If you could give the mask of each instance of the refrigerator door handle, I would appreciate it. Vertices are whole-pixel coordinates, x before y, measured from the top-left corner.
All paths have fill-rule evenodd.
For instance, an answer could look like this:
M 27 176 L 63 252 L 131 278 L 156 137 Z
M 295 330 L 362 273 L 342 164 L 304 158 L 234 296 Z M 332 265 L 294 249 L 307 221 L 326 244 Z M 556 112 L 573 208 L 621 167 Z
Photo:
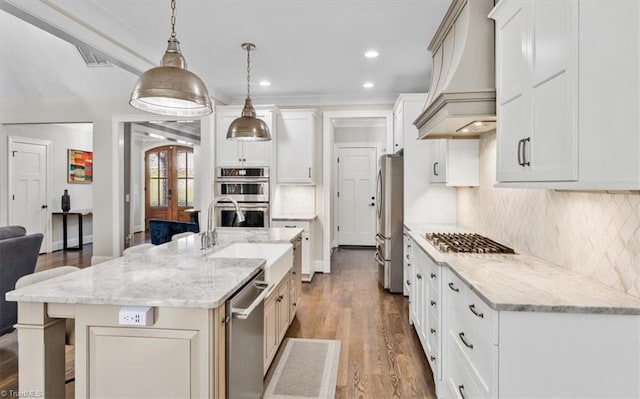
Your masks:
M 377 187 L 376 189 L 377 193 L 376 200 L 376 204 L 378 219 L 380 219 L 381 215 L 382 205 L 383 195 L 381 189 L 382 191 L 382 170 L 378 171 L 377 183 Z
M 381 234 L 377 234 L 376 237 L 376 243 L 380 245 L 377 246 L 381 246 L 385 244 L 385 239 Z
M 375 255 L 375 259 L 378 264 L 380 265 L 384 265 L 385 263 L 385 261 L 381 259 L 378 251 L 376 251 Z

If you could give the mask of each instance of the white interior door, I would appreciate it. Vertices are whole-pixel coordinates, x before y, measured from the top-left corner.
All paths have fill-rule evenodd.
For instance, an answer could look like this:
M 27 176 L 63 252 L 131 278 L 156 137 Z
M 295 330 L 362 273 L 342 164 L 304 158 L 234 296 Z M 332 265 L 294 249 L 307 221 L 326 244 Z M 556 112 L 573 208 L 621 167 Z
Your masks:
M 376 188 L 376 147 L 367 148 L 338 148 L 337 152 L 338 158 L 338 196 L 337 200 L 338 208 L 338 245 L 347 245 L 375 246 L 376 222 L 375 192 Z
M 10 178 L 11 184 L 9 218 L 9 225 L 19 225 L 26 228 L 27 234 L 36 233 L 41 233 L 45 235 L 40 252 L 46 252 L 47 235 L 48 231 L 47 226 L 50 218 L 49 213 L 47 195 L 47 172 L 48 168 L 47 145 L 12 140 L 9 149 L 9 156 L 11 164 L 11 174 Z

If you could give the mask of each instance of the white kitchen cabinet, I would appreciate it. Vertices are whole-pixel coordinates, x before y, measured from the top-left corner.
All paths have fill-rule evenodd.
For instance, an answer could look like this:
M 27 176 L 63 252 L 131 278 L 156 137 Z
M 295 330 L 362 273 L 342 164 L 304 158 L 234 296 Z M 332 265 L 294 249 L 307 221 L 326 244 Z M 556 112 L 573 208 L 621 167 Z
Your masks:
M 284 277 L 265 299 L 264 304 L 264 373 L 266 374 L 270 365 L 273 360 L 290 324 L 290 300 L 291 296 L 290 289 L 290 273 L 286 273 Z
M 227 140 L 226 135 L 228 129 L 233 120 L 240 116 L 241 109 L 237 107 L 216 107 L 216 126 L 215 130 L 216 142 L 216 165 L 230 167 L 253 167 L 270 166 L 271 162 L 272 141 L 249 141 Z M 256 110 L 256 116 L 267 124 L 273 138 L 276 133 L 272 121 L 272 111 L 268 110 Z
M 448 186 L 479 186 L 479 143 L 477 139 L 437 139 L 429 141 L 429 147 L 428 158 L 430 162 L 428 166 L 429 172 L 429 182 L 437 184 L 444 184 Z
M 443 293 L 444 306 L 443 317 L 443 371 L 441 380 L 436 380 L 438 397 L 452 398 L 469 397 L 475 398 L 564 397 L 598 398 L 607 397 L 640 397 L 640 386 L 637 382 L 640 368 L 636 357 L 628 354 L 640 352 L 640 317 L 631 315 L 588 313 L 559 313 L 536 311 L 498 311 L 491 308 L 465 283 L 448 268 L 444 266 Z
M 497 178 L 499 186 L 559 189 L 594 190 L 604 189 L 611 190 L 640 189 L 640 119 L 634 116 L 640 107 L 640 32 L 639 25 L 640 3 L 633 1 L 616 2 L 551 0 L 547 1 L 521 1 L 503 0 L 498 3 L 490 15 L 496 24 L 497 148 Z
M 388 145 L 387 153 L 394 153 L 404 149 L 404 138 L 408 132 L 410 137 L 417 138 L 418 134 L 418 129 L 412 124 L 420 114 L 426 100 L 427 93 L 413 93 L 411 94 L 400 94 L 394 106 L 393 113 L 393 135 L 392 140 L 388 140 L 387 147 Z M 407 143 L 407 145 L 413 145 L 413 143 Z
M 276 165 L 277 183 L 282 184 L 312 184 L 314 181 L 314 155 L 315 133 L 315 110 L 311 109 L 289 109 L 282 110 L 278 116 L 278 139 L 276 145 Z
M 271 225 L 273 227 L 296 228 L 303 228 L 301 248 L 302 246 L 302 266 L 301 264 L 302 281 L 309 282 L 311 281 L 315 272 L 312 263 L 311 242 L 312 244 L 311 222 L 307 220 L 292 220 L 288 217 L 287 220 L 274 218 Z

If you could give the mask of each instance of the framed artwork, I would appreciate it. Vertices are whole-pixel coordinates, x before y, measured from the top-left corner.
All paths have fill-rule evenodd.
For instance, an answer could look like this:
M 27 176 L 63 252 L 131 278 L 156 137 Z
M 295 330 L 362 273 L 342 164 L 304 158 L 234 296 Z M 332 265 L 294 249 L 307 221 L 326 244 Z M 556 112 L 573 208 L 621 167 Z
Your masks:
M 91 151 L 68 149 L 68 183 L 91 183 L 93 174 L 92 163 L 93 165 L 93 155 Z

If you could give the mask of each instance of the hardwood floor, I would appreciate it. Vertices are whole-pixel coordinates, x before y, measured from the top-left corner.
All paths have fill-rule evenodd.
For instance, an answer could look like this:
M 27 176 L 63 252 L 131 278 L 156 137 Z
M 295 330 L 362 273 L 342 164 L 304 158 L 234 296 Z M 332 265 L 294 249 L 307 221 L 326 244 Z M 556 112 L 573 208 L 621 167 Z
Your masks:
M 369 249 L 338 249 L 333 259 L 331 274 L 316 274 L 311 284 L 303 283 L 302 299 L 296 318 L 287 333 L 287 337 L 334 339 L 342 341 L 336 393 L 336 398 L 436 398 L 435 389 L 431 372 L 416 334 L 408 322 L 408 300 L 401 295 L 388 294 L 377 285 L 377 266 L 373 258 L 374 251 Z M 17 346 L 16 332 L 0 337 L 0 393 L 4 390 L 17 390 Z M 60 251 L 39 256 L 37 269 L 42 270 L 62 265 L 89 266 L 93 247 L 89 244 L 80 251 Z M 73 347 L 66 346 L 66 361 L 67 379 L 73 375 Z M 68 383 L 66 398 L 74 398 L 74 384 Z
M 418 338 L 408 320 L 408 300 L 401 295 L 389 294 L 379 287 L 377 280 L 377 265 L 373 257 L 374 249 L 338 249 L 332 261 L 332 274 L 316 274 L 311 284 L 303 283 L 303 297 L 296 318 L 287 333 L 287 337 L 304 338 L 336 339 L 342 341 L 336 393 L 336 398 L 436 398 L 432 374 Z

